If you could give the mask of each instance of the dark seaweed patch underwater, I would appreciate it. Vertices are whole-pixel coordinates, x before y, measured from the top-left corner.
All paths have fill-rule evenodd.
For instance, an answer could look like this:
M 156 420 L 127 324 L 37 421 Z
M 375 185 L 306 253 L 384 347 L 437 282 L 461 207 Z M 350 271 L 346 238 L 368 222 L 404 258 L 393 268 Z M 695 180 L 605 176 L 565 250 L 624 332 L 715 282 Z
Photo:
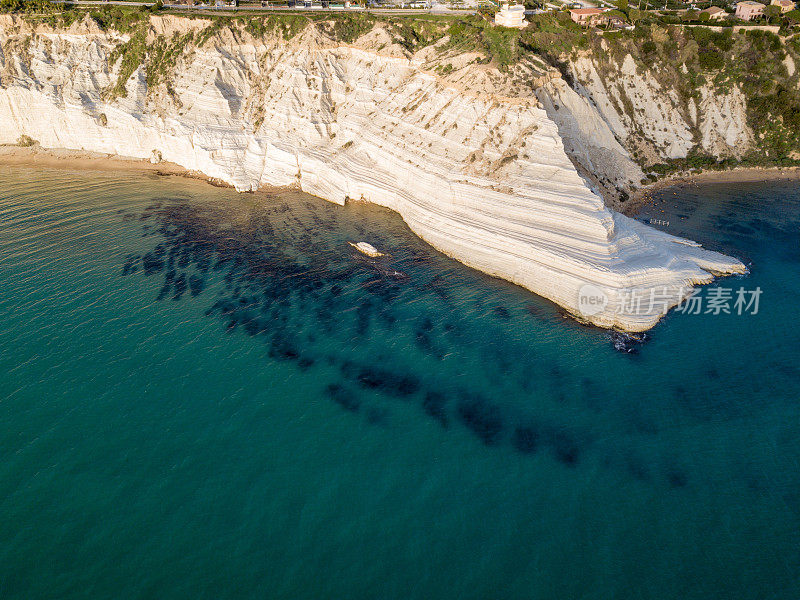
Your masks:
M 580 325 L 530 292 L 448 260 L 413 235 L 397 215 L 370 205 L 339 207 L 294 191 L 241 195 L 193 181 L 135 175 L 10 168 L 0 175 L 0 535 L 1 598 L 397 598 L 618 599 L 799 598 L 800 568 L 800 330 L 790 324 L 800 296 L 800 190 L 789 184 L 683 187 L 651 208 L 661 228 L 747 260 L 751 274 L 718 284 L 764 289 L 758 315 L 670 315 L 644 338 L 623 337 Z M 363 239 L 388 255 L 371 260 L 348 245 Z
M 478 345 L 481 367 L 492 380 L 509 377 L 527 378 L 518 358 L 510 362 L 501 341 L 470 338 L 469 315 L 479 310 L 485 319 L 524 328 L 533 317 L 529 306 L 506 307 L 488 298 L 475 298 L 467 314 L 452 299 L 459 289 L 427 266 L 433 261 L 447 262 L 421 243 L 399 245 L 381 232 L 380 214 L 362 206 L 363 222 L 354 224 L 349 232 L 357 242 L 364 236 L 388 253 L 386 257 L 369 258 L 352 249 L 343 238 L 318 235 L 342 230 L 341 209 L 322 205 L 318 200 L 292 204 L 274 200 L 251 206 L 231 220 L 230 207 L 199 205 L 180 198 L 158 198 L 138 213 L 122 213 L 123 220 L 141 222 L 142 236 L 155 242 L 146 252 L 126 254 L 120 275 L 156 276 L 163 280 L 156 299 L 175 302 L 186 295 L 209 297 L 205 316 L 220 319 L 227 333 L 239 332 L 262 341 L 273 360 L 291 361 L 309 377 L 317 378 L 317 365 L 336 366 L 333 376 L 324 386 L 326 396 L 349 413 L 366 412 L 368 421 L 382 425 L 393 401 L 412 402 L 444 428 L 456 421 L 489 447 L 504 444 L 526 455 L 544 449 L 565 466 L 573 467 L 590 446 L 590 433 L 551 423 L 529 410 L 500 406 L 485 395 L 468 388 L 438 385 L 429 365 L 446 360 L 447 349 L 463 344 Z M 423 370 L 397 358 L 389 348 L 391 338 L 412 343 Z M 376 341 L 385 348 L 376 354 L 358 351 L 364 337 Z M 541 309 L 555 323 L 557 312 L 549 306 Z
M 220 320 L 226 333 L 238 332 L 263 342 L 272 360 L 292 362 L 305 376 L 321 381 L 324 395 L 348 413 L 361 414 L 372 424 L 386 426 L 393 401 L 418 404 L 421 413 L 445 429 L 456 423 L 488 447 L 504 446 L 525 456 L 544 451 L 569 470 L 594 451 L 600 464 L 639 481 L 654 479 L 672 488 L 687 488 L 692 478 L 683 465 L 667 456 L 659 466 L 645 468 L 634 452 L 594 441 L 604 433 L 594 422 L 572 423 L 542 408 L 540 397 L 614 419 L 623 418 L 622 425 L 644 439 L 656 437 L 661 427 L 642 408 L 619 404 L 613 386 L 599 377 L 581 377 L 577 386 L 560 384 L 558 362 L 536 357 L 536 329 L 556 326 L 598 341 L 609 339 L 611 347 L 631 362 L 649 339 L 649 335 L 626 336 L 615 332 L 609 334 L 574 323 L 553 306 L 515 287 L 456 265 L 406 232 L 398 239 L 385 232 L 386 212 L 358 204 L 347 209 L 304 198 L 271 198 L 234 207 L 192 202 L 184 198 L 156 198 L 140 212 L 122 214 L 124 220 L 141 223 L 142 236 L 152 242 L 149 250 L 126 255 L 120 274 L 161 277 L 157 300 L 172 301 L 203 295 L 208 305 L 203 314 Z M 678 383 L 672 386 L 671 401 L 687 418 L 701 421 L 741 418 L 741 407 L 731 398 Z M 387 255 L 372 259 L 357 252 L 346 242 L 367 239 Z M 465 386 L 457 383 L 470 367 L 480 373 Z M 466 288 L 477 284 L 486 288 L 482 295 Z M 462 363 L 454 378 L 449 365 Z M 510 383 L 514 401 L 508 402 L 507 392 Z M 548 380 L 541 380 L 542 363 Z

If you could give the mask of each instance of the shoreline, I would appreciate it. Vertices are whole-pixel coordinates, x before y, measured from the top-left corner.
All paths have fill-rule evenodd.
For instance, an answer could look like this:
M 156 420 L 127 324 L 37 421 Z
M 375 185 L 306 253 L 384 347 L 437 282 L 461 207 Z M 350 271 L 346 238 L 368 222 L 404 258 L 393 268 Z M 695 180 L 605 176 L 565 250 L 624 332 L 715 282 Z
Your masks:
M 233 191 L 234 187 L 198 171 L 187 169 L 177 164 L 165 161 L 156 163 L 144 158 L 127 157 L 90 151 L 65 149 L 51 149 L 38 146 L 0 145 L 0 165 L 48 168 L 80 172 L 87 171 L 141 173 L 161 176 L 177 176 L 205 183 L 215 187 L 224 187 Z M 637 207 L 629 206 L 639 212 L 653 200 L 649 193 L 683 182 L 696 183 L 701 179 L 737 181 L 746 180 L 764 180 L 765 170 L 751 169 L 727 173 L 709 173 L 703 178 L 670 178 L 656 182 L 642 189 L 643 194 L 636 197 Z M 601 329 L 611 329 L 634 335 L 650 329 L 661 319 L 661 314 L 652 322 L 617 323 L 608 324 L 582 318 L 568 301 L 553 301 L 579 322 L 585 322 Z M 467 260 L 454 256 L 438 245 L 426 240 L 432 247 L 471 268 L 491 276 L 506 280 L 546 299 L 551 298 L 542 295 L 534 287 L 472 264 Z M 738 266 L 744 267 L 738 260 L 730 259 L 731 263 L 727 263 L 728 257 L 711 253 L 708 260 L 716 260 L 722 267 L 714 270 L 703 266 L 703 277 L 711 273 L 714 277 L 740 272 Z M 791 169 L 788 175 L 785 170 L 773 169 L 770 178 L 775 179 L 800 178 L 800 169 Z M 291 189 L 298 192 L 300 188 L 288 187 L 274 188 L 262 185 L 255 193 Z M 406 221 L 411 231 L 424 240 L 426 239 Z M 692 285 L 705 281 L 695 278 L 690 280 Z
M 751 183 L 781 181 L 800 181 L 800 165 L 789 167 L 738 167 L 727 170 L 707 170 L 694 173 L 682 172 L 670 175 L 635 190 L 631 194 L 629 203 L 622 212 L 627 216 L 632 217 L 638 214 L 642 209 L 653 204 L 653 194 L 672 187 L 691 185 L 739 183 Z
M 167 161 L 155 163 L 145 159 L 81 150 L 44 148 L 39 146 L 0 145 L 0 165 L 8 166 L 37 167 L 75 170 L 113 171 L 135 173 L 147 173 L 159 176 L 174 176 L 201 181 L 213 186 L 234 189 L 231 185 L 200 172 L 187 169 L 180 165 Z
M 0 145 L 0 165 L 25 166 L 82 170 L 144 172 L 162 176 L 178 176 L 201 181 L 213 186 L 234 189 L 231 185 L 200 172 L 187 169 L 177 164 L 166 161 L 155 163 L 145 159 L 81 150 L 44 148 L 39 146 Z M 624 215 L 634 217 L 647 207 L 653 204 L 653 194 L 668 188 L 677 186 L 722 183 L 766 182 L 777 181 L 800 181 L 800 166 L 786 167 L 739 167 L 728 170 L 709 170 L 692 173 L 683 172 L 670 175 L 635 190 L 630 194 L 630 199 L 620 211 Z M 268 186 L 264 186 L 257 191 L 275 191 Z

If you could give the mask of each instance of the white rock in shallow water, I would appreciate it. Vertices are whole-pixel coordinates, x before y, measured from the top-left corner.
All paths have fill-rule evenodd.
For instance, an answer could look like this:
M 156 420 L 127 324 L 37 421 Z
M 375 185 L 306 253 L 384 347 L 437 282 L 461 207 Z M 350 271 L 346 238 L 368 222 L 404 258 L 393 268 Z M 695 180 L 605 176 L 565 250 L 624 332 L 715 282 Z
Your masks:
M 25 45 L 30 61 L 20 61 L 11 53 L 0 53 L 0 142 L 13 145 L 23 134 L 40 141 L 42 147 L 80 149 L 146 159 L 158 152 L 161 158 L 248 191 L 264 185 L 291 186 L 339 204 L 356 197 L 396 210 L 415 233 L 444 253 L 472 267 L 526 287 L 595 325 L 633 331 L 649 329 L 696 284 L 710 282 L 716 274 L 745 272 L 741 262 L 664 233 L 609 210 L 580 176 L 565 152 L 558 128 L 534 99 L 471 94 L 447 86 L 406 59 L 388 57 L 355 48 L 337 47 L 300 35 L 288 43 L 279 38 L 251 44 L 230 36 L 213 37 L 177 62 L 169 92 L 148 89 L 144 68 L 137 69 L 126 83 L 127 97 L 109 101 L 104 91 L 114 86 L 119 65 L 109 72 L 108 58 L 121 40 L 113 34 L 73 30 L 33 36 Z M 602 310 L 581 312 L 581 291 L 588 285 L 602 294 Z M 22 35 L 11 17 L 0 15 L 0 46 Z M 631 308 L 626 299 L 633 291 L 645 301 Z M 192 21 L 171 18 L 173 24 L 189 27 Z M 105 126 L 96 116 L 106 114 Z M 165 22 L 153 16 L 150 24 Z
M 357 243 L 349 242 L 349 244 L 360 252 L 368 256 L 373 257 L 377 257 L 384 256 L 384 254 L 378 251 L 375 247 L 370 244 L 366 242 L 359 242 Z

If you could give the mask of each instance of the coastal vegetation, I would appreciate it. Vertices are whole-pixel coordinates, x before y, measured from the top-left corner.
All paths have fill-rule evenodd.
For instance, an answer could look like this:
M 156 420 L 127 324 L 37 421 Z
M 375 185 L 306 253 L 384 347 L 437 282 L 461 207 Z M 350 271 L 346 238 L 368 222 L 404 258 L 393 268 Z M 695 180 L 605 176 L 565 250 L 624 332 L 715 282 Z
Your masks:
M 21 147 L 32 147 L 38 144 L 37 142 L 27 135 L 21 135 L 18 140 L 17 145 Z
M 135 30 L 128 41 L 117 46 L 112 52 L 109 58 L 109 64 L 116 64 L 118 60 L 121 60 L 116 84 L 110 92 L 110 97 L 125 97 L 127 93 L 125 86 L 126 83 L 138 67 L 145 63 L 146 51 L 146 33 L 144 28 L 141 27 Z
M 604 77 L 611 77 L 626 56 L 630 55 L 642 71 L 650 73 L 664 89 L 675 90 L 684 101 L 701 101 L 701 88 L 706 87 L 722 93 L 737 86 L 747 99 L 747 119 L 753 131 L 757 132 L 757 149 L 737 161 L 746 164 L 796 164 L 800 148 L 800 89 L 798 85 L 799 73 L 791 65 L 800 66 L 800 39 L 796 37 L 786 40 L 768 31 L 752 29 L 735 32 L 729 28 L 719 31 L 703 27 L 685 28 L 655 23 L 632 30 L 590 38 L 590 50 L 595 62 L 605 69 Z M 673 168 L 693 167 L 727 166 L 730 162 L 699 154 L 691 155 L 674 163 Z M 662 171 L 670 166 L 660 165 Z

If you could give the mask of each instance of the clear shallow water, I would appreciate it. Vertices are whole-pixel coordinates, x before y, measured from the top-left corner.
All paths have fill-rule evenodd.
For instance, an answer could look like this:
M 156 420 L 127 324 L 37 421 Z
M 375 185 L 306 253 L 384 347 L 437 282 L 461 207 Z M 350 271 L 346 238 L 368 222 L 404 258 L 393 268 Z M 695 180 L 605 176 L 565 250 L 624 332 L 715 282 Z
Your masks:
M 397 216 L 371 206 L 338 207 L 303 195 L 243 195 L 182 179 L 13 168 L 0 177 L 0 598 L 158 597 L 183 598 L 792 598 L 800 596 L 800 336 L 797 329 L 800 193 L 794 184 L 734 185 L 670 190 L 644 216 L 670 221 L 667 229 L 747 260 L 752 274 L 719 285 L 763 289 L 759 315 L 670 315 L 634 355 L 616 352 L 608 334 L 564 319 L 552 304 L 444 258 L 413 236 Z M 391 255 L 377 262 L 358 255 L 346 243 L 367 240 Z

